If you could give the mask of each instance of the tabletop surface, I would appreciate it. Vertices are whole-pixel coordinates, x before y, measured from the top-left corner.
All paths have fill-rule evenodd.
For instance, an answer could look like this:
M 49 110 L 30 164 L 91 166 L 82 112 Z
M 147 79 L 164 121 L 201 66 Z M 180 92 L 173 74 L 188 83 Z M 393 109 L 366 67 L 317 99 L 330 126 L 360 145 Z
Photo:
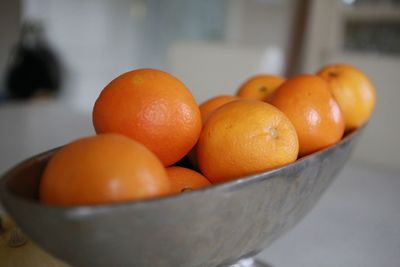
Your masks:
M 357 164 L 350 161 L 313 210 L 291 231 L 259 255 L 259 259 L 264 261 L 275 267 L 378 267 L 400 267 L 400 175 L 370 166 Z M 77 111 L 70 107 L 57 103 L 40 101 L 26 105 L 14 105 L 0 106 L 0 174 L 24 158 L 66 143 L 74 139 L 94 133 L 90 114 Z
M 350 162 L 342 171 L 333 184 L 326 192 L 315 208 L 291 231 L 259 255 L 260 259 L 275 267 L 292 267 L 296 266 L 319 267 L 400 267 L 400 175 L 379 171 L 369 166 L 358 165 Z

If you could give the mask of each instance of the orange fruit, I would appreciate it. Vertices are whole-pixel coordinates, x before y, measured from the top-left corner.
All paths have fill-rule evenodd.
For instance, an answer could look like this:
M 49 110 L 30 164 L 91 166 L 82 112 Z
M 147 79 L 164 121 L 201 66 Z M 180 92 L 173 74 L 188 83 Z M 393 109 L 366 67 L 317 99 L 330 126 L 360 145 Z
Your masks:
M 288 80 L 276 90 L 272 98 L 271 103 L 285 113 L 296 128 L 300 146 L 299 151 L 300 156 L 306 155 L 336 143 L 342 138 L 344 131 L 344 120 L 339 106 L 329 91 L 329 87 L 328 83 L 318 76 L 312 75 L 300 75 Z
M 40 199 L 43 203 L 68 206 L 75 205 L 102 204 L 152 198 L 167 195 L 170 191 L 170 184 L 164 167 L 157 157 L 143 145 L 127 137 L 117 134 L 102 134 L 95 136 L 79 139 L 61 148 L 51 159 L 46 167 L 40 183 L 39 194 Z
M 235 96 L 226 95 L 222 95 L 220 96 L 216 96 L 207 100 L 207 101 L 203 102 L 199 107 L 202 119 L 203 124 L 212 112 L 223 105 L 236 100 L 237 100 L 241 99 Z M 197 149 L 195 145 L 192 150 L 188 153 L 188 157 L 191 163 L 196 169 L 198 168 L 197 157 Z
M 222 95 L 220 96 L 216 96 L 206 101 L 199 106 L 200 111 L 203 123 L 204 123 L 208 116 L 215 110 L 221 106 L 225 104 L 239 99 L 239 98 L 235 96 L 226 95 Z
M 199 109 L 192 95 L 182 82 L 171 75 L 162 71 L 153 69 L 138 69 L 121 75 L 109 83 L 102 91 L 93 108 L 93 123 L 97 133 L 120 133 L 140 142 L 158 156 L 165 166 L 175 163 L 188 153 L 195 144 L 201 131 L 201 118 Z
M 346 130 L 351 130 L 359 127 L 365 123 L 368 120 L 372 113 L 375 105 L 375 100 L 376 96 L 375 89 L 371 82 L 365 74 L 353 66 L 344 64 L 335 64 L 331 65 L 328 65 L 319 70 L 317 74 L 329 83 L 331 92 L 340 106 L 345 120 Z
M 208 179 L 199 173 L 190 169 L 176 166 L 172 166 L 165 169 L 170 180 L 171 186 L 171 193 L 180 193 L 186 191 L 188 191 L 205 187 L 210 186 L 211 184 Z
M 213 183 L 222 182 L 235 179 L 240 177 L 265 171 L 287 164 L 296 160 L 298 152 L 298 141 L 295 128 L 286 116 L 276 108 L 269 104 L 264 102 L 253 100 L 239 100 L 224 105 L 212 113 L 204 125 L 197 145 L 198 153 L 198 161 L 201 172 Z
M 262 101 L 269 102 L 273 93 L 285 80 L 283 77 L 272 75 L 256 75 L 247 80 L 244 84 L 241 85 L 236 95 L 242 98 L 258 100 Z

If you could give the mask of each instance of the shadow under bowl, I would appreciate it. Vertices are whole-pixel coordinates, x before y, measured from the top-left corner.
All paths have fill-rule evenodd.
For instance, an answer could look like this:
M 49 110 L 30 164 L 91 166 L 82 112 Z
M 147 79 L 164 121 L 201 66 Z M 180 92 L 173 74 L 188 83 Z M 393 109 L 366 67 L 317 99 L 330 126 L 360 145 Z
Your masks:
M 21 163 L 6 173 L 0 181 L 0 196 L 5 208 L 24 232 L 38 244 L 53 255 L 75 266 L 134 266 L 138 267 L 181 266 L 227 266 L 243 258 L 250 257 L 258 253 L 297 224 L 313 207 L 347 161 L 349 156 L 364 128 L 363 127 L 347 135 L 340 143 L 300 159 L 284 167 L 195 191 L 183 194 L 152 200 L 107 205 L 68 207 L 45 206 L 37 201 L 37 193 L 41 175 L 48 161 L 56 150 L 49 151 L 31 158 Z

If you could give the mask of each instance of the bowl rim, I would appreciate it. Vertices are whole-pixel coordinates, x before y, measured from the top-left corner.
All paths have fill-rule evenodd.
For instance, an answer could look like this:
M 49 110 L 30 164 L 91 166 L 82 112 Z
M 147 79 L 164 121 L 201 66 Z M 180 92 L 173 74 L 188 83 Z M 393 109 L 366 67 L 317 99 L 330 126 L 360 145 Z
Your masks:
M 292 170 L 300 167 L 318 158 L 323 157 L 333 152 L 336 148 L 344 146 L 356 137 L 360 135 L 365 128 L 367 123 L 347 134 L 337 143 L 300 158 L 293 162 L 276 168 L 259 173 L 249 175 L 225 182 L 216 184 L 203 188 L 180 194 L 174 194 L 152 199 L 148 199 L 110 203 L 73 206 L 67 206 L 44 204 L 31 198 L 19 196 L 11 191 L 8 187 L 8 181 L 13 178 L 11 175 L 16 168 L 30 161 L 43 159 L 48 157 L 56 151 L 62 146 L 37 154 L 28 158 L 13 166 L 0 177 L 0 194 L 1 198 L 8 198 L 18 202 L 34 206 L 71 213 L 86 214 L 89 209 L 91 212 L 108 210 L 112 208 L 125 208 L 135 206 L 137 207 L 151 205 L 157 205 L 180 199 L 184 202 L 184 199 L 208 193 L 215 192 L 223 193 L 228 191 L 255 183 L 270 179 L 288 170 Z

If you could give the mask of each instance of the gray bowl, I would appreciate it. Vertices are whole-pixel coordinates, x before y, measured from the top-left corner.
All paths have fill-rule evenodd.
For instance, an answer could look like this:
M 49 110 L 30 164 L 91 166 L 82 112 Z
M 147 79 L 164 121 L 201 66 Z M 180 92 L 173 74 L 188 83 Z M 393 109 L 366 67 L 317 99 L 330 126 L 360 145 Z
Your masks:
M 21 163 L 4 175 L 0 182 L 0 196 L 5 208 L 25 233 L 46 250 L 57 257 L 75 266 L 122 266 L 148 267 L 169 266 L 206 266 L 228 266 L 240 260 L 257 254 L 289 230 L 303 218 L 316 203 L 346 162 L 363 129 L 360 129 L 348 135 L 338 144 L 303 158 L 284 167 L 200 190 L 160 199 L 118 204 L 66 208 L 42 205 L 37 200 L 38 185 L 42 171 L 55 150 L 35 156 Z

